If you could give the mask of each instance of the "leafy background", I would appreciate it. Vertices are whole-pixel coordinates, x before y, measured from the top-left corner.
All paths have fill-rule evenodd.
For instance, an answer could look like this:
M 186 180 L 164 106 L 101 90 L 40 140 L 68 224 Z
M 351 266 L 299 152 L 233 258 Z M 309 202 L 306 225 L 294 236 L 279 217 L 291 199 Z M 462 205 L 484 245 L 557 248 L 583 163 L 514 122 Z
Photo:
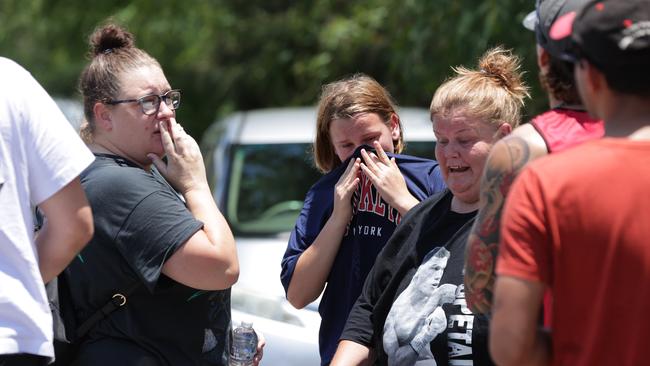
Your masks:
M 0 55 L 14 59 L 30 70 L 52 95 L 79 98 L 76 88 L 79 74 L 86 63 L 87 38 L 96 26 L 110 17 L 127 27 L 136 37 L 137 45 L 158 59 L 173 87 L 183 89 L 183 103 L 177 117 L 197 139 L 214 119 L 233 111 L 268 107 L 316 104 L 322 84 L 359 72 L 367 73 L 385 85 L 400 105 L 427 107 L 437 86 L 452 73 L 451 66 L 462 65 L 475 66 L 477 58 L 489 47 L 500 44 L 512 49 L 523 58 L 527 81 L 533 88 L 533 96 L 526 108 L 527 117 L 546 108 L 546 99 L 538 84 L 535 60 L 534 34 L 521 27 L 521 19 L 534 8 L 533 0 L 311 0 L 194 0 L 178 1 L 152 0 L 91 2 L 84 0 L 0 0 Z

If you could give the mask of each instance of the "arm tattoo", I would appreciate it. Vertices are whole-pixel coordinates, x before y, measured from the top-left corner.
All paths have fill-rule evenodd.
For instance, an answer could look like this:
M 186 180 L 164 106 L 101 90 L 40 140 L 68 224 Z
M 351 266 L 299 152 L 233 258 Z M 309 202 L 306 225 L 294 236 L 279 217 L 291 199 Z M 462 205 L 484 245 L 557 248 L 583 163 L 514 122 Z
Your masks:
M 489 313 L 491 307 L 495 277 L 495 264 L 498 253 L 500 221 L 506 196 L 515 178 L 523 168 L 532 158 L 529 145 L 520 137 L 513 136 L 501 142 L 502 146 L 491 153 L 486 164 L 480 187 L 480 209 L 468 240 L 465 258 L 465 291 L 467 304 L 474 313 Z

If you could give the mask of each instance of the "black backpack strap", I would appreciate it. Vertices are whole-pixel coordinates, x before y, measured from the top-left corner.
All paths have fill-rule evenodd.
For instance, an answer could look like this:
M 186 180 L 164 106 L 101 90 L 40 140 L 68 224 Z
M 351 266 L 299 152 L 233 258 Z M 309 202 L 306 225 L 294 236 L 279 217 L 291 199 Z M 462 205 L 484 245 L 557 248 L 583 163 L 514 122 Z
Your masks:
M 142 284 L 140 281 L 137 281 L 123 293 L 116 292 L 107 303 L 94 313 L 76 329 L 76 339 L 80 339 L 101 320 L 109 316 L 113 312 L 127 303 L 127 298 L 133 294 Z

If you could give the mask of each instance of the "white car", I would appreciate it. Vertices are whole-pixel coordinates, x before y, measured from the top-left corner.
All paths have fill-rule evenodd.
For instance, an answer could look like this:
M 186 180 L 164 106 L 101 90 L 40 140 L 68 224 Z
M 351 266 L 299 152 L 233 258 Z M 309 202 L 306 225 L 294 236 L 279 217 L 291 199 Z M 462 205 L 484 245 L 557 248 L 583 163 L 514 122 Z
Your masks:
M 241 320 L 252 320 L 255 329 L 264 334 L 267 343 L 262 364 L 273 366 L 302 366 L 319 365 L 318 336 L 320 321 L 317 306 L 319 300 L 298 311 L 287 302 L 280 280 L 281 262 L 288 240 L 308 190 L 321 176 L 313 164 L 311 145 L 315 137 L 316 109 L 311 106 L 237 112 L 215 123 L 205 132 L 201 145 L 213 194 L 235 235 L 240 264 L 240 278 L 232 290 L 233 325 L 238 325 Z M 420 108 L 404 108 L 399 111 L 402 120 L 407 154 L 433 158 L 435 142 L 428 110 Z
M 84 118 L 83 106 L 81 102 L 75 99 L 68 98 L 62 97 L 53 97 L 54 100 L 63 113 L 70 123 L 78 132 L 79 130 Z

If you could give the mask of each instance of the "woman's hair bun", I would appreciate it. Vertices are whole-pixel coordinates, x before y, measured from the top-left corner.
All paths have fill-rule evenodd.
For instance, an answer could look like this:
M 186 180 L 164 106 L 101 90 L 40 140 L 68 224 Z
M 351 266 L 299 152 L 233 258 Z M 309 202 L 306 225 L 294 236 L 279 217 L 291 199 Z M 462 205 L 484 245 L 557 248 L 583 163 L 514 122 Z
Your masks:
M 482 56 L 479 61 L 479 69 L 481 73 L 495 81 L 515 95 L 522 98 L 527 95 L 527 87 L 525 86 L 521 77 L 520 66 L 520 59 L 510 51 L 500 46 L 491 49 Z
M 90 43 L 92 56 L 96 56 L 102 54 L 106 54 L 122 48 L 133 48 L 135 43 L 133 35 L 120 26 L 110 22 L 96 29 L 90 37 L 89 41 Z

